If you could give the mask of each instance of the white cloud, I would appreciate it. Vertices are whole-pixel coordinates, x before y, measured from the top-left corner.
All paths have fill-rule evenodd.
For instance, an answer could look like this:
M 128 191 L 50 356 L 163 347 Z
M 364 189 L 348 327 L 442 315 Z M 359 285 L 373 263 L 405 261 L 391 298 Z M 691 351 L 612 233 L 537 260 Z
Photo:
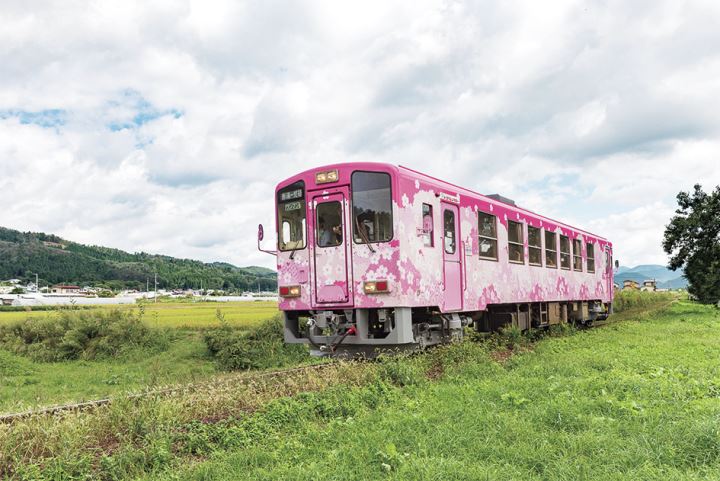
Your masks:
M 617 255 L 627 264 L 665 261 L 658 241 L 673 209 L 675 194 L 699 182 L 709 187 L 719 183 L 720 124 L 715 110 L 720 93 L 720 10 L 716 2 L 508 2 L 412 1 L 378 2 L 143 1 L 127 2 L 4 2 L 0 9 L 0 157 L 1 226 L 54 232 L 78 241 L 240 264 L 273 265 L 273 258 L 255 252 L 255 224 L 273 225 L 272 191 L 278 181 L 308 167 L 337 161 L 368 160 L 401 163 L 483 192 L 501 192 L 533 210 L 597 231 L 615 242 Z

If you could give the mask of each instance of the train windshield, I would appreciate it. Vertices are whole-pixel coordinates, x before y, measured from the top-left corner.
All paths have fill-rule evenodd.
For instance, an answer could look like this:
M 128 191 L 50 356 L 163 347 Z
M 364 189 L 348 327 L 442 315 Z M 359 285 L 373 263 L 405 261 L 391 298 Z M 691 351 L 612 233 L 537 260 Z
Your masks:
M 299 181 L 279 191 L 277 200 L 279 225 L 278 242 L 280 251 L 288 251 L 305 248 L 306 243 L 306 215 L 304 190 L 304 182 Z
M 393 235 L 392 228 L 392 204 L 390 175 L 386 173 L 370 172 L 363 172 L 359 171 L 352 174 L 353 230 L 355 243 L 366 243 L 385 242 L 391 240 Z

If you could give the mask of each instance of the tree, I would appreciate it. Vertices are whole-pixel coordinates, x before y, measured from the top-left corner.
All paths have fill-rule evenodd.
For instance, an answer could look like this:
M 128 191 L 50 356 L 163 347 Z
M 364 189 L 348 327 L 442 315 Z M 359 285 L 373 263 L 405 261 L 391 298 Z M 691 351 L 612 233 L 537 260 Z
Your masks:
M 695 184 L 693 193 L 681 192 L 677 195 L 678 207 L 675 215 L 665 229 L 663 247 L 666 253 L 671 256 L 668 267 L 674 271 L 682 267 L 689 282 L 688 291 L 702 303 L 717 303 L 720 299 L 720 186 L 710 193 L 705 193 L 699 184 Z

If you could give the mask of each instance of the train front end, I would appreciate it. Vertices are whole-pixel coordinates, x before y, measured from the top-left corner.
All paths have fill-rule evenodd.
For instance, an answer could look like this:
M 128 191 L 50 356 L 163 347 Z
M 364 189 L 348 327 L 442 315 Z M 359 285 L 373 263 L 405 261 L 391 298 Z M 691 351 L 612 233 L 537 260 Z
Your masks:
M 340 164 L 304 172 L 280 183 L 276 190 L 277 256 L 279 307 L 285 317 L 285 339 L 287 343 L 309 343 L 314 354 L 374 354 L 379 346 L 400 346 L 414 344 L 410 309 L 399 306 L 395 298 L 397 277 L 396 273 L 399 242 L 394 236 L 393 212 L 397 205 L 394 200 L 396 172 L 394 166 L 383 164 Z

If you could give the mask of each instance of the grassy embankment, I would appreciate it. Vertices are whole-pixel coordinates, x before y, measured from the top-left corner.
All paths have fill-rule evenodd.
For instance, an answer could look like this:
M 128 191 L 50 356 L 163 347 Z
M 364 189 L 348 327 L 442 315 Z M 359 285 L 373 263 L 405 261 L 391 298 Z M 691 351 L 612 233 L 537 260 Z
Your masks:
M 214 329 L 220 327 L 220 317 L 229 328 L 242 331 L 256 327 L 277 314 L 276 304 L 272 302 L 242 302 L 224 303 L 209 302 L 205 303 L 150 303 L 143 306 L 142 322 L 164 341 L 159 345 L 147 346 L 133 345 L 119 352 L 104 356 L 86 355 L 59 359 L 55 362 L 44 362 L 37 356 L 22 355 L 0 344 L 0 413 L 67 402 L 94 399 L 129 391 L 136 391 L 163 385 L 204 380 L 217 372 L 217 366 L 204 341 L 202 329 Z M 80 315 L 101 316 L 117 310 L 104 306 L 90 309 L 19 312 L 0 312 L 0 332 L 23 322 L 35 327 L 50 322 L 55 326 L 68 311 Z M 120 306 L 120 313 L 139 315 L 140 306 Z M 26 336 L 37 336 L 36 332 Z
M 529 347 L 524 341 L 507 361 L 495 362 L 494 351 L 505 348 L 507 339 L 449 346 L 418 357 L 392 359 L 372 365 L 340 365 L 322 373 L 290 379 L 282 388 L 271 385 L 240 386 L 231 382 L 205 392 L 185 393 L 171 399 L 150 399 L 104 407 L 96 412 L 71 415 L 61 419 L 36 419 L 0 429 L 0 465 L 14 467 L 2 474 L 50 479 L 90 476 L 107 479 L 157 478 L 178 479 L 703 479 L 720 477 L 720 376 L 717 360 L 720 349 L 720 317 L 715 309 L 681 301 L 659 312 L 652 307 L 667 301 L 657 298 L 635 302 L 636 314 L 621 314 L 627 320 L 591 330 L 555 332 Z

